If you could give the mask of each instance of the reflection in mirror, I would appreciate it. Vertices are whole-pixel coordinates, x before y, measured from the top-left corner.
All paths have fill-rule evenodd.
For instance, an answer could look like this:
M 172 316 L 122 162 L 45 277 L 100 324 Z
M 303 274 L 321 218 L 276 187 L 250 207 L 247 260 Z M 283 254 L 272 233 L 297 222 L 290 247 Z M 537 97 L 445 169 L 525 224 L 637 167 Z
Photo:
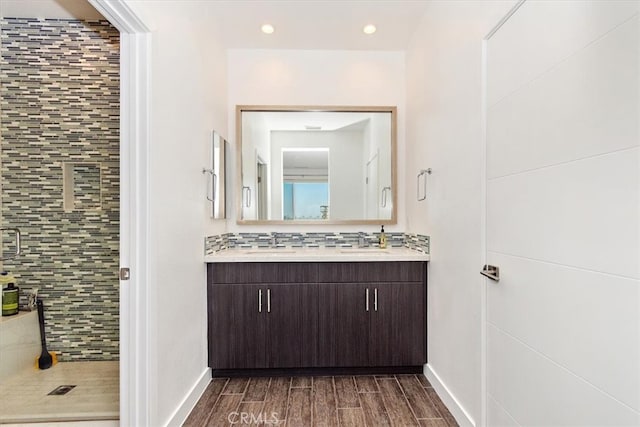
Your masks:
M 237 111 L 240 161 L 240 178 L 239 223 L 250 223 L 257 221 L 332 223 L 395 223 L 395 107 L 358 108 L 354 107 L 325 110 L 321 108 L 299 109 L 295 107 L 239 107 Z
M 227 142 L 215 129 L 212 133 L 211 156 L 211 167 L 203 169 L 203 172 L 208 173 L 207 192 L 207 199 L 211 204 L 211 217 L 215 219 L 224 219 L 226 215 L 226 150 Z
M 329 148 L 282 148 L 282 178 L 283 220 L 324 220 L 329 219 Z

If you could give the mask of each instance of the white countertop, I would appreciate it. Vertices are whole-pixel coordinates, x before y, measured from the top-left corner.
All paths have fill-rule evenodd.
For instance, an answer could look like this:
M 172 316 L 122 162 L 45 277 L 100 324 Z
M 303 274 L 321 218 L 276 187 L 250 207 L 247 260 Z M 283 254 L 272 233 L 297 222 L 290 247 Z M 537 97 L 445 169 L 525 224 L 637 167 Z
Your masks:
M 230 249 L 221 251 L 214 254 L 205 256 L 205 263 L 244 262 L 342 262 L 419 261 L 429 261 L 431 256 L 422 252 L 404 247 L 383 249 L 375 248 L 294 248 L 284 247 L 282 248 L 244 249 Z

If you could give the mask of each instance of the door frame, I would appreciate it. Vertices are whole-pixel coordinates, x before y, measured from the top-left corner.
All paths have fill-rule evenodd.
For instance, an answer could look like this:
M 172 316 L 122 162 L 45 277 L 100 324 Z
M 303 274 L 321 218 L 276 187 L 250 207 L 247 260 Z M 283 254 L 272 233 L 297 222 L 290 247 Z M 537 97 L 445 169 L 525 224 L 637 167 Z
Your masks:
M 258 220 L 265 220 L 269 219 L 269 209 L 268 190 L 267 190 L 269 182 L 268 175 L 270 173 L 268 165 L 256 151 L 256 212 Z
M 488 44 L 490 40 L 527 0 L 519 0 L 497 23 L 482 40 L 481 79 L 481 133 L 481 150 L 482 156 L 481 167 L 481 257 L 483 265 L 487 263 L 487 236 L 486 232 L 487 226 L 487 137 L 488 115 Z M 487 288 L 490 283 L 488 279 L 482 278 L 483 282 L 481 294 L 481 406 L 481 426 L 488 426 L 488 374 L 487 361 L 488 357 L 487 332 Z
M 151 35 L 149 30 L 136 14 L 125 2 L 117 0 L 88 0 L 120 32 L 120 263 L 120 268 L 130 268 L 129 280 L 120 280 L 120 320 L 119 324 L 120 346 L 120 426 L 149 426 L 152 419 L 152 408 L 149 381 L 153 361 L 149 360 L 150 346 L 148 287 L 149 265 L 148 253 L 149 181 L 148 155 L 150 131 L 150 68 Z

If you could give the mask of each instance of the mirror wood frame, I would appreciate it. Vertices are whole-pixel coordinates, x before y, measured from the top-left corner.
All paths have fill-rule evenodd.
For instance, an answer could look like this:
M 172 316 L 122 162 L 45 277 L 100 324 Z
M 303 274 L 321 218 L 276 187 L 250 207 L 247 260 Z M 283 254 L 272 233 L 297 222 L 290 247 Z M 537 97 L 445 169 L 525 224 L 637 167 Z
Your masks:
M 397 107 L 393 106 L 310 106 L 306 105 L 296 106 L 268 105 L 236 105 L 236 165 L 237 191 L 235 195 L 236 199 L 236 223 L 240 225 L 393 225 L 397 224 Z M 387 219 L 312 220 L 251 220 L 242 218 L 243 201 L 242 142 L 242 112 L 351 112 L 358 113 L 381 112 L 391 113 L 391 198 L 392 204 L 391 218 Z

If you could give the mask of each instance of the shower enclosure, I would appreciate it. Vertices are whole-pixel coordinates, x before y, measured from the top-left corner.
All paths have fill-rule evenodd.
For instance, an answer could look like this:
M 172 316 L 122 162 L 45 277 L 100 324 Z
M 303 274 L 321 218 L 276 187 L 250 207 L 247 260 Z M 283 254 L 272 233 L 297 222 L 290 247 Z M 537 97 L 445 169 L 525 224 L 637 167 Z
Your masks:
M 20 315 L 2 317 L 0 324 L 0 361 L 22 361 L 15 368 L 0 370 L 0 423 L 66 420 L 118 419 L 119 299 L 119 207 L 120 203 L 119 172 L 119 32 L 106 21 L 25 18 L 4 16 L 0 21 L 0 227 L 0 270 L 12 272 L 20 289 Z M 47 370 L 36 370 L 35 361 L 40 352 L 40 339 L 36 313 L 27 311 L 29 295 L 35 293 L 44 302 L 47 344 L 59 362 Z

